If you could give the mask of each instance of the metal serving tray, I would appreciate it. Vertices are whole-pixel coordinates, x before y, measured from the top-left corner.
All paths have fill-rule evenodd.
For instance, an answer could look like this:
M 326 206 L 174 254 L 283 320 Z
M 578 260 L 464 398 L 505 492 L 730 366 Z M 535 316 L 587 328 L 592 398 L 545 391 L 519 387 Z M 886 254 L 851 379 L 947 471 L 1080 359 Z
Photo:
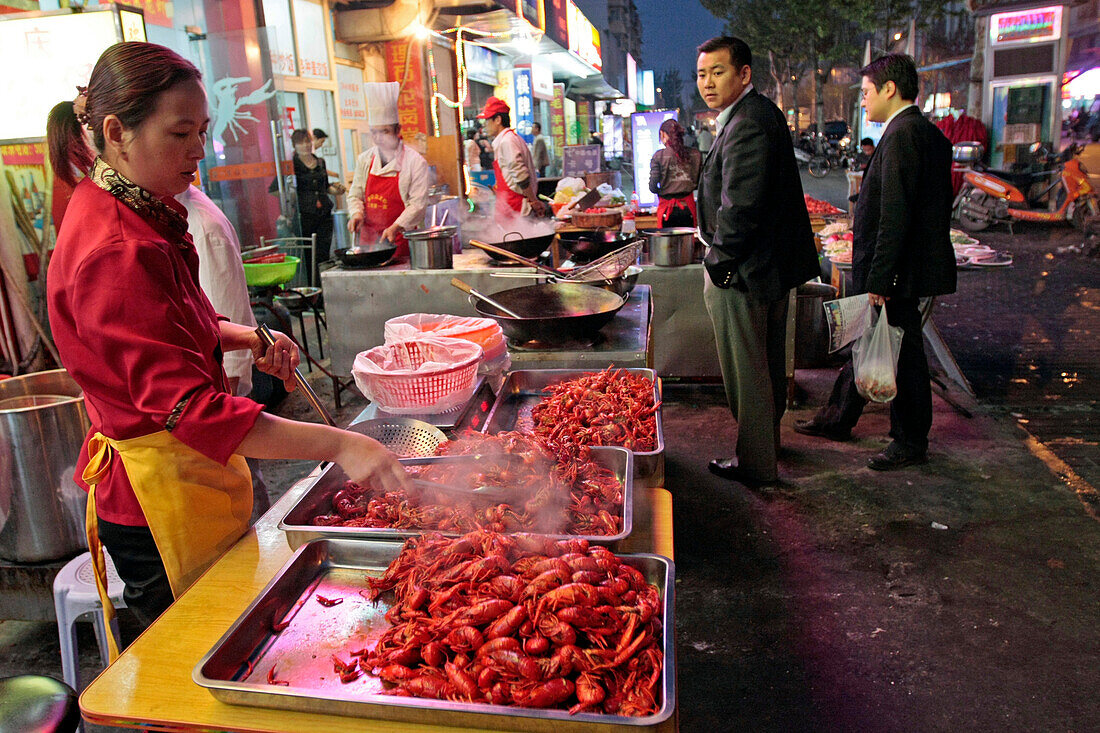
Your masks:
M 544 389 L 552 384 L 590 374 L 594 370 L 560 369 L 518 370 L 509 372 L 481 431 L 488 434 L 514 430 L 530 432 L 533 426 L 531 411 L 545 396 Z M 655 450 L 646 452 L 634 451 L 634 477 L 639 480 L 654 475 L 664 451 L 663 426 L 660 406 L 655 413 L 657 445 Z M 654 400 L 659 403 L 661 399 L 661 383 L 653 369 L 643 368 L 624 368 L 625 372 L 648 377 L 654 383 Z
M 319 538 L 344 539 L 365 539 L 402 542 L 407 538 L 436 530 L 414 529 L 321 526 L 310 525 L 311 517 L 331 512 L 331 497 L 344 486 L 348 476 L 336 465 L 331 463 L 290 509 L 279 522 L 278 527 L 286 533 L 288 542 L 293 549 L 311 540 Z M 613 471 L 623 487 L 622 531 L 614 535 L 550 535 L 557 537 L 580 537 L 594 543 L 607 544 L 623 539 L 632 532 L 633 510 L 633 457 L 629 450 L 615 447 L 597 447 L 592 450 L 592 461 Z M 404 466 L 468 460 L 465 456 L 443 456 L 426 458 L 398 459 Z M 443 532 L 444 535 L 457 536 L 462 533 Z
M 373 644 L 389 626 L 383 617 L 389 606 L 384 599 L 372 604 L 359 593 L 367 588 L 366 575 L 380 576 L 402 548 L 387 542 L 321 539 L 302 546 L 216 644 L 198 663 L 191 674 L 195 683 L 210 690 L 216 699 L 226 703 L 315 713 L 319 712 L 429 724 L 559 733 L 570 728 L 592 730 L 592 723 L 603 724 L 597 730 L 654 726 L 671 717 L 675 706 L 674 603 L 674 565 L 665 557 L 649 554 L 619 555 L 621 560 L 642 572 L 660 590 L 663 602 L 661 642 L 664 664 L 658 692 L 659 709 L 654 715 L 634 718 L 614 715 L 538 709 L 382 695 L 382 681 L 366 674 L 345 685 L 333 671 L 333 653 L 349 662 L 348 650 Z M 316 598 L 342 599 L 337 605 L 323 606 Z M 273 624 L 290 621 L 280 633 L 273 632 Z M 274 666 L 274 678 L 288 685 L 267 683 Z

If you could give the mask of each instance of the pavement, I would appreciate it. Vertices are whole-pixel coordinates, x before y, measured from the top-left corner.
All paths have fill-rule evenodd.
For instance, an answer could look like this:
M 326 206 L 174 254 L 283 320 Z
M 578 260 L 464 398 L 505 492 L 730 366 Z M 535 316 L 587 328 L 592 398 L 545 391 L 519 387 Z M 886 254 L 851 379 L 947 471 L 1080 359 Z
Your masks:
M 1100 486 L 1100 357 L 1100 281 L 1084 237 L 1068 227 L 1031 227 L 979 234 L 983 242 L 1014 255 L 1013 267 L 960 273 L 959 292 L 938 303 L 933 318 L 976 394 L 976 399 L 938 377 L 928 465 L 883 474 L 866 469 L 864 460 L 887 444 L 887 408 L 871 405 L 847 444 L 808 438 L 790 430 L 793 420 L 810 416 L 825 399 L 836 371 L 827 367 L 797 372 L 797 405 L 785 415 L 779 486 L 756 490 L 709 475 L 706 461 L 729 453 L 737 432 L 718 386 L 665 385 L 666 486 L 674 496 L 678 705 L 681 731 L 845 731 L 1083 731 L 1100 729 L 1099 617 L 1100 507 L 1094 487 Z M 61 677 L 56 627 L 48 623 L 0 621 L 0 675 L 35 671 Z M 312 467 L 306 462 L 267 462 L 263 471 L 276 496 Z M 804 182 L 808 193 L 841 204 L 848 188 L 840 172 Z M 80 634 L 82 676 L 86 683 L 99 669 L 89 625 Z M 314 419 L 307 402 L 295 393 L 276 410 L 283 416 Z M 366 405 L 362 398 L 349 394 L 335 418 L 346 424 Z M 311 382 L 331 406 L 331 385 L 315 372 Z

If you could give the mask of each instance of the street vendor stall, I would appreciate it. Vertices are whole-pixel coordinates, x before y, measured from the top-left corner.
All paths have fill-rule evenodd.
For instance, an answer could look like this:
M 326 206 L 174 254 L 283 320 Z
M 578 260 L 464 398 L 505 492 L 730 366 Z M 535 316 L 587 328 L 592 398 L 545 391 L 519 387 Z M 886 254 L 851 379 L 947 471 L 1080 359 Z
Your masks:
M 210 691 L 196 684 L 196 666 L 293 556 L 287 537 L 276 523 L 322 475 L 319 469 L 293 487 L 275 506 L 102 674 L 81 695 L 81 711 L 88 722 L 103 725 L 144 727 L 151 730 L 296 731 L 406 731 L 479 730 L 493 728 L 558 731 L 591 729 L 591 724 L 570 724 L 569 720 L 475 715 L 468 726 L 446 727 L 438 725 L 441 715 L 416 709 L 402 720 L 382 720 L 334 714 L 334 705 L 317 701 L 304 712 L 220 702 Z M 615 553 L 644 552 L 673 557 L 671 495 L 662 488 L 645 488 L 634 492 L 633 530 L 628 538 L 611 546 Z M 675 715 L 651 730 L 672 731 L 676 728 Z

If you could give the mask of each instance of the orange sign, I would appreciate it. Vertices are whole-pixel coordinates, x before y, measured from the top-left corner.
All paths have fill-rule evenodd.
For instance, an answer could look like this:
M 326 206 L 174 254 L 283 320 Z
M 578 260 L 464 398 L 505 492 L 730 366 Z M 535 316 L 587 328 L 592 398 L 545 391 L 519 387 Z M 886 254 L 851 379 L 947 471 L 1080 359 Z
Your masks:
M 0 145 L 0 157 L 7 166 L 43 166 L 45 161 L 46 143 L 41 142 L 25 143 Z
M 271 162 L 261 162 L 230 165 L 214 167 L 208 170 L 208 177 L 211 182 L 270 177 L 275 176 L 275 164 Z M 281 168 L 283 175 L 293 174 L 293 166 L 292 161 L 282 161 Z
M 402 137 L 407 142 L 414 142 L 418 134 L 426 135 L 428 131 L 427 124 L 423 69 L 420 45 L 414 42 L 411 47 L 409 41 L 394 41 L 386 43 L 386 58 L 387 80 L 403 82 L 398 99 L 398 119 L 402 129 Z M 406 75 L 406 60 L 409 68 Z

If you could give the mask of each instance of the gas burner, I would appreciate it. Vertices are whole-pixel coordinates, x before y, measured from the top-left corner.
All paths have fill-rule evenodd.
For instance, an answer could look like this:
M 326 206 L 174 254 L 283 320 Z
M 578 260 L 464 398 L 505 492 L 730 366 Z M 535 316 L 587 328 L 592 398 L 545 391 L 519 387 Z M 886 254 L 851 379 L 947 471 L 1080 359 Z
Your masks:
M 508 348 L 518 351 L 577 351 L 591 348 L 605 341 L 605 337 L 598 332 L 595 336 L 585 337 L 560 341 L 554 341 L 550 342 L 538 340 L 531 340 L 523 342 L 518 342 L 508 338 Z

